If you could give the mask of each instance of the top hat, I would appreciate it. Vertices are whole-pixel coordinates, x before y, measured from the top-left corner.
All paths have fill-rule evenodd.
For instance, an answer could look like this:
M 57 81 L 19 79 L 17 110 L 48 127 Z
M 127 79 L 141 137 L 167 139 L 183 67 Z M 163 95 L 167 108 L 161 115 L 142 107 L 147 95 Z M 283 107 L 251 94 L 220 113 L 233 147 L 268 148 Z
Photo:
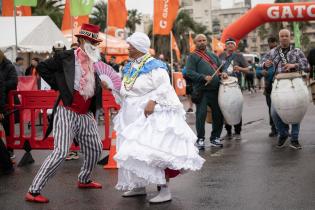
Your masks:
M 81 28 L 78 34 L 74 35 L 78 38 L 83 38 L 92 42 L 102 42 L 102 40 L 100 39 L 98 39 L 98 34 L 100 30 L 100 27 L 95 25 L 89 24 L 83 23 L 85 24 L 82 24 Z

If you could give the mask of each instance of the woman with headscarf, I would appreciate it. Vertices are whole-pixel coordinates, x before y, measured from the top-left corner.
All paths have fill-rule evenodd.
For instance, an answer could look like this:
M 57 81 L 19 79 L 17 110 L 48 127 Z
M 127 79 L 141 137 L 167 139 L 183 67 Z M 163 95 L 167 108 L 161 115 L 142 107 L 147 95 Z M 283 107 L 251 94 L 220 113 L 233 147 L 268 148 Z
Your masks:
M 142 195 L 146 195 L 145 187 L 149 184 L 157 184 L 160 190 L 159 194 L 150 200 L 151 203 L 157 203 L 171 201 L 171 194 L 168 187 L 169 178 L 175 177 L 181 172 L 189 170 L 199 170 L 202 166 L 205 160 L 198 155 L 198 150 L 194 145 L 196 137 L 194 133 L 185 121 L 185 111 L 174 90 L 170 83 L 166 65 L 162 61 L 155 59 L 148 53 L 150 45 L 150 40 L 146 34 L 137 32 L 130 36 L 127 40 L 129 44 L 129 56 L 131 60 L 123 70 L 123 83 L 120 91 L 122 98 L 121 109 L 114 121 L 117 134 L 117 153 L 114 157 L 118 164 L 119 170 L 116 188 L 120 190 L 127 190 L 122 197 L 128 197 Z

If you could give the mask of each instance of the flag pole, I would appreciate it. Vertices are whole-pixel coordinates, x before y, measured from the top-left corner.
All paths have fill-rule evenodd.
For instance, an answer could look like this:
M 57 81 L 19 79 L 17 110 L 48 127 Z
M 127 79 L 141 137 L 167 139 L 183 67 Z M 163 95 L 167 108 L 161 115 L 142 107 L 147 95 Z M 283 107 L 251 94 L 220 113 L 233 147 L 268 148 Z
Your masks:
M 15 31 L 15 46 L 16 44 L 15 53 L 16 58 L 18 54 L 18 47 L 17 32 L 17 28 L 16 13 L 16 6 L 14 1 L 14 17 Z
M 172 42 L 172 31 L 170 31 L 170 46 L 171 60 L 171 76 L 172 86 L 173 84 L 173 57 Z

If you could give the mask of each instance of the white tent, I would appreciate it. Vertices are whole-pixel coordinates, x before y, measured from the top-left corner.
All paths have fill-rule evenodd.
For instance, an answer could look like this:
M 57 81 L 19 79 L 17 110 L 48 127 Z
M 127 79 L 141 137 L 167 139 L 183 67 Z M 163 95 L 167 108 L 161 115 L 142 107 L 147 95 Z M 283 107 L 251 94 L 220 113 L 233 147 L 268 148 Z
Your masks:
M 17 33 L 18 53 L 49 53 L 52 51 L 52 47 L 55 41 L 63 41 L 69 48 L 70 44 L 58 27 L 54 23 L 49 16 L 21 16 L 16 17 L 17 27 Z M 0 49 L 4 51 L 8 58 L 14 58 L 16 44 L 15 39 L 15 32 L 14 17 L 0 17 L 0 26 L 1 30 L 3 30 L 0 34 Z

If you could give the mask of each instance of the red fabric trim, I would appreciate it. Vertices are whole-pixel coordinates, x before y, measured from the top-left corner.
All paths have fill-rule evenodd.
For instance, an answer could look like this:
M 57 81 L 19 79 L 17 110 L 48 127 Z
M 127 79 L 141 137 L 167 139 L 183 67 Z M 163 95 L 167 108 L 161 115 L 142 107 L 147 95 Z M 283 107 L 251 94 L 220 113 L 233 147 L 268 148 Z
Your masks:
M 219 67 L 215 64 L 215 63 L 211 58 L 211 57 L 207 55 L 204 51 L 196 50 L 195 53 L 197 55 L 200 57 L 212 67 L 214 71 Z

